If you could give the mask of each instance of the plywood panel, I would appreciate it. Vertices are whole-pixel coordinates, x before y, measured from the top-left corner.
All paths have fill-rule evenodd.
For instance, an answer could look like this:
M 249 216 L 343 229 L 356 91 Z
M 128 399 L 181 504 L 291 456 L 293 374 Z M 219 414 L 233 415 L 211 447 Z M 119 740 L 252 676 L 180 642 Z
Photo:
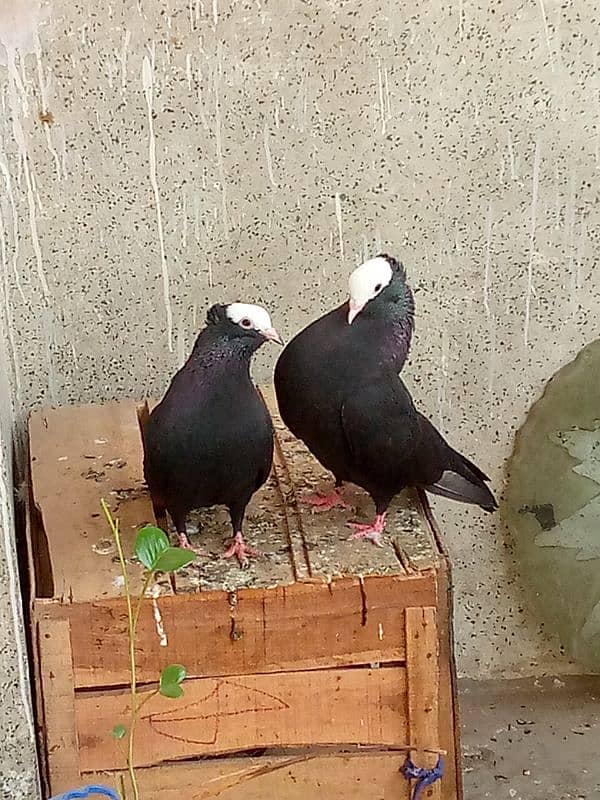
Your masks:
M 266 758 L 231 758 L 192 763 L 171 764 L 166 767 L 138 769 L 137 774 L 141 793 L 145 800 L 409 800 L 409 785 L 398 769 L 405 759 L 401 753 L 375 753 L 355 755 L 301 755 Z M 101 772 L 86 776 L 86 780 L 96 780 L 118 788 L 118 775 Z
M 140 621 L 137 655 L 140 681 L 153 681 L 163 665 L 175 662 L 185 664 L 191 677 L 199 677 L 322 667 L 345 664 L 402 661 L 405 657 L 405 631 L 402 623 L 404 608 L 431 604 L 435 598 L 435 575 L 423 574 L 407 578 L 394 577 L 350 578 L 324 583 L 297 584 L 266 590 L 242 590 L 234 596 L 227 592 L 161 597 L 157 601 L 167 639 L 167 647 L 161 645 L 151 604 L 147 605 Z M 71 622 L 75 679 L 77 688 L 125 685 L 129 679 L 129 665 L 126 647 L 126 608 L 123 601 L 106 601 L 65 605 L 38 601 L 35 611 L 38 618 L 67 617 Z
M 135 759 L 137 764 L 151 766 L 165 761 L 202 755 L 235 752 L 260 747 L 284 747 L 318 745 L 406 745 L 407 741 L 405 670 L 397 668 L 328 670 L 185 681 L 185 698 L 175 700 L 155 696 L 143 709 L 138 725 Z M 76 697 L 75 706 L 80 748 L 80 768 L 85 771 L 120 768 L 123 764 L 118 745 L 108 734 L 115 724 L 126 719 L 129 698 L 125 693 L 103 692 L 91 696 L 87 693 Z

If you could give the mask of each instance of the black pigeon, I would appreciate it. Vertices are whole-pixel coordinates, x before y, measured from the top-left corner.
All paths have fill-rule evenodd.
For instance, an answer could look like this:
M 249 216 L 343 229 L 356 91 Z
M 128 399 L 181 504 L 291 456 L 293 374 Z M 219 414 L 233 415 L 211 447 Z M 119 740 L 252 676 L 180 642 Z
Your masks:
M 230 512 L 234 538 L 225 555 L 237 557 L 241 565 L 248 564 L 248 557 L 259 552 L 245 543 L 242 528 L 246 507 L 252 496 L 267 480 L 271 468 L 273 451 L 273 429 L 269 413 L 250 376 L 251 356 L 267 339 L 282 343 L 272 325 L 268 313 L 260 306 L 238 303 L 227 305 L 214 305 L 207 314 L 207 326 L 200 332 L 188 361 L 174 377 L 162 401 L 151 413 L 144 430 L 144 473 L 151 495 L 157 521 L 165 519 L 165 511 L 169 512 L 183 547 L 191 548 L 186 532 L 186 517 L 192 509 L 224 504 Z
M 407 486 L 415 486 L 459 501 L 476 504 L 490 512 L 496 508 L 495 499 L 485 483 L 488 479 L 476 466 L 449 446 L 431 423 L 416 410 L 409 393 L 398 375 L 407 357 L 413 329 L 414 302 L 402 265 L 389 255 L 381 255 L 364 263 L 352 273 L 350 280 L 350 300 L 310 325 L 293 339 L 280 356 L 275 371 L 275 386 L 281 416 L 288 427 L 335 476 L 335 488 L 333 494 L 304 498 L 321 510 L 345 504 L 339 490 L 343 482 L 352 482 L 367 490 L 375 502 L 376 518 L 370 526 L 351 523 L 357 530 L 356 536 L 369 538 L 379 544 L 384 527 L 387 509 L 394 496 Z

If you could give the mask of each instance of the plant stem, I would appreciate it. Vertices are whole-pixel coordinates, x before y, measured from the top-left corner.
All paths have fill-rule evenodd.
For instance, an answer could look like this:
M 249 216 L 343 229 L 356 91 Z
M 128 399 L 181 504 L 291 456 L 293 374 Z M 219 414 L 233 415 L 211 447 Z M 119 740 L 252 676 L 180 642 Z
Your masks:
M 114 538 L 120 562 L 124 583 L 128 616 L 130 665 L 131 677 L 131 718 L 130 729 L 128 733 L 128 746 L 127 765 L 134 796 L 134 800 L 140 800 L 139 791 L 133 761 L 135 724 L 137 720 L 137 699 L 136 695 L 137 679 L 135 656 L 135 636 L 140 607 L 147 585 L 144 586 L 144 591 L 138 603 L 134 619 L 130 589 L 129 576 L 123 551 L 119 528 L 119 521 L 114 519 L 104 499 L 102 499 L 101 504 Z
M 148 701 L 152 699 L 159 694 L 159 689 L 156 689 L 151 693 L 144 698 L 139 704 L 137 708 L 137 710 L 138 716 L 142 708 Z

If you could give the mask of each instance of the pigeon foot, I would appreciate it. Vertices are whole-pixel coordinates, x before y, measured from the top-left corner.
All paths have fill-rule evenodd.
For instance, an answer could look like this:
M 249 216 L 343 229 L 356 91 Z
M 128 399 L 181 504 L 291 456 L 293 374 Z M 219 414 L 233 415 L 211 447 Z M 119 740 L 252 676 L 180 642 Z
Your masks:
M 353 508 L 350 504 L 346 502 L 337 488 L 334 488 L 331 492 L 327 493 L 318 491 L 314 493 L 304 496 L 301 500 L 302 503 L 308 505 L 312 508 L 313 513 L 319 513 L 328 511 L 336 507 L 347 509 Z
M 230 545 L 224 554 L 224 557 L 229 558 L 235 556 L 238 560 L 241 567 L 245 568 L 249 566 L 249 559 L 252 557 L 257 557 L 261 555 L 260 551 L 245 542 L 242 532 L 237 532 L 234 537 Z
M 355 532 L 350 538 L 357 539 L 366 538 L 379 547 L 383 547 L 382 535 L 385 529 L 386 514 L 377 514 L 373 523 L 368 524 L 353 522 L 346 523 L 349 527 L 354 528 Z
M 186 533 L 177 533 L 178 537 L 179 545 L 182 549 L 190 550 L 196 553 L 196 554 L 200 554 L 202 552 L 200 550 L 192 545 Z

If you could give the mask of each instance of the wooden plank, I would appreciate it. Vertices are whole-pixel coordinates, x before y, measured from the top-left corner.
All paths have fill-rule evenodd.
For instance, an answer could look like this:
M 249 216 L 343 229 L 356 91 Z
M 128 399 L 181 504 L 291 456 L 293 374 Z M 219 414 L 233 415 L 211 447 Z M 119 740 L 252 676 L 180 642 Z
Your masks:
M 309 754 L 255 758 L 231 758 L 172 764 L 160 767 L 138 769 L 137 774 L 141 795 L 148 800 L 263 800 L 270 798 L 277 800 L 317 800 L 410 800 L 408 781 L 403 778 L 399 768 L 404 760 L 403 754 L 374 752 L 362 754 L 329 755 Z M 84 776 L 86 780 L 101 782 L 118 788 L 118 774 L 99 772 Z
M 152 605 L 148 600 L 139 622 L 137 657 L 140 682 L 152 682 L 164 664 L 183 663 L 193 678 L 318 668 L 340 665 L 403 661 L 405 657 L 405 629 L 398 622 L 407 607 L 432 604 L 435 600 L 434 574 L 423 573 L 410 578 L 392 576 L 339 579 L 329 583 L 295 584 L 270 590 L 242 590 L 234 595 L 224 592 L 207 592 L 194 595 L 162 596 L 157 601 L 168 646 L 161 646 Z M 88 688 L 126 685 L 129 679 L 129 661 L 125 645 L 127 634 L 126 608 L 123 600 L 107 600 L 102 602 L 65 604 L 37 601 L 34 613 L 38 619 L 67 617 L 71 624 L 76 688 Z
M 295 747 L 321 745 L 356 745 L 401 746 L 407 744 L 406 695 L 406 675 L 402 666 L 376 669 L 360 668 L 243 676 L 185 681 L 185 697 L 176 700 L 155 696 L 142 711 L 138 724 L 135 758 L 136 765 L 151 766 L 166 761 L 209 755 L 224 754 L 263 747 Z M 81 770 L 117 769 L 123 767 L 123 756 L 109 732 L 116 723 L 126 721 L 129 698 L 124 692 L 108 691 L 100 693 L 76 695 L 75 707 Z
M 75 697 L 72 666 L 70 656 L 70 627 L 67 620 L 39 621 L 38 629 L 39 672 L 42 684 L 43 721 L 45 731 L 46 751 L 46 759 L 50 776 L 50 791 L 55 794 L 77 786 L 80 781 L 78 762 L 78 744 L 76 734 L 75 711 Z
M 100 505 L 101 496 L 119 513 L 126 552 L 131 552 L 137 526 L 153 519 L 147 495 L 143 490 L 141 449 L 135 402 L 47 408 L 32 413 L 29 421 L 31 472 L 34 501 L 40 512 L 47 539 L 53 575 L 55 597 L 68 601 L 117 596 L 122 592 L 117 581 L 118 567 L 113 561 L 115 551 Z M 139 589 L 140 568 L 131 564 L 133 589 Z
M 453 626 L 454 614 L 452 566 L 442 535 L 425 492 L 420 489 L 419 496 L 423 516 L 434 540 L 440 556 L 439 568 L 436 572 L 437 583 L 436 598 L 439 643 L 440 687 L 439 704 L 440 724 L 440 746 L 448 752 L 445 762 L 445 775 L 442 785 L 442 800 L 463 800 L 463 791 L 460 732 L 461 731 L 457 687 L 457 678 Z
M 434 751 L 440 749 L 439 714 L 439 646 L 435 607 L 407 608 L 405 617 L 406 631 L 406 647 L 407 651 L 406 670 L 410 745 L 414 748 L 412 753 L 413 759 L 418 766 L 432 768 L 438 760 L 438 755 Z M 437 800 L 441 797 L 441 785 L 439 781 L 430 787 L 428 797 Z
M 439 709 L 440 746 L 448 752 L 445 761 L 445 774 L 442 783 L 442 800 L 462 800 L 463 796 L 460 736 L 460 723 L 456 684 L 456 670 L 454 650 L 453 623 L 453 602 L 451 576 L 449 563 L 444 556 L 444 562 L 438 572 L 438 591 L 437 620 L 438 618 L 440 680 Z

